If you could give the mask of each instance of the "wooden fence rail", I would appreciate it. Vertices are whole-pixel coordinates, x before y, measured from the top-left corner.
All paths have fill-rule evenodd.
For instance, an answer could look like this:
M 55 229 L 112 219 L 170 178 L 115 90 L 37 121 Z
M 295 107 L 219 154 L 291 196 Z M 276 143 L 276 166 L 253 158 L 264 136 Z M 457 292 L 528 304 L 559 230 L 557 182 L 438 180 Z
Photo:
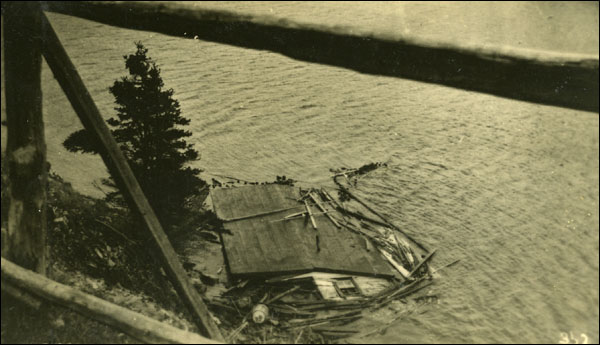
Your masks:
M 223 43 L 241 47 L 273 51 L 299 60 L 343 67 L 364 73 L 404 78 L 482 92 L 515 99 L 598 112 L 599 72 L 598 55 L 588 55 L 546 52 L 502 47 L 493 48 L 451 45 L 419 40 L 418 38 L 368 32 L 361 32 L 355 28 L 348 28 L 299 23 L 271 16 L 250 15 L 195 7 L 189 4 L 158 2 L 43 2 L 44 9 L 124 28 L 151 31 L 170 35 Z
M 6 283 L 41 299 L 62 305 L 83 315 L 118 329 L 140 341 L 147 343 L 176 343 L 199 344 L 214 344 L 219 342 L 182 330 L 119 306 L 49 279 L 17 265 L 1 257 L 1 270 L 3 287 Z

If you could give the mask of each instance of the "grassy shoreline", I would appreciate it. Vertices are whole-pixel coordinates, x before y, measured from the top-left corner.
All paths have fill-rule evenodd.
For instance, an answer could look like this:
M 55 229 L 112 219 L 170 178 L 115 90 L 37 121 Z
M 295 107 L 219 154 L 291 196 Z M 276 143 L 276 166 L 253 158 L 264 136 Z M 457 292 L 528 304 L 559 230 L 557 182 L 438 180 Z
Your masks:
M 197 332 L 196 326 L 190 322 L 185 308 L 169 282 L 157 259 L 147 247 L 149 243 L 144 230 L 128 210 L 110 205 L 103 200 L 82 195 L 58 175 L 50 173 L 48 178 L 47 201 L 47 223 L 49 258 L 48 277 L 59 282 L 179 328 Z M 51 342 L 70 343 L 133 343 L 138 342 L 119 331 L 77 314 L 63 307 L 44 302 L 38 311 L 2 293 L 1 343 L 42 343 Z M 2 228 L 5 232 L 8 209 L 6 166 L 2 160 Z M 201 211 L 191 217 L 196 221 L 203 217 Z M 192 220 L 187 219 L 178 226 L 179 230 Z

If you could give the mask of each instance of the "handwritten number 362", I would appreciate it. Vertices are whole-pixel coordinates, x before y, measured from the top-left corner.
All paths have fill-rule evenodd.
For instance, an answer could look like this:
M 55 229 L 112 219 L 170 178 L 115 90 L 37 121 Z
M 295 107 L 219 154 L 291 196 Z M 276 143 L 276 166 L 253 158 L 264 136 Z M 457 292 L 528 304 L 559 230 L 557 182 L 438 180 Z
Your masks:
M 585 333 L 581 333 L 579 337 L 579 338 L 574 337 L 573 333 L 572 332 L 566 333 L 567 332 L 562 332 L 561 331 L 560 336 L 559 344 L 588 344 L 588 338 L 586 334 Z

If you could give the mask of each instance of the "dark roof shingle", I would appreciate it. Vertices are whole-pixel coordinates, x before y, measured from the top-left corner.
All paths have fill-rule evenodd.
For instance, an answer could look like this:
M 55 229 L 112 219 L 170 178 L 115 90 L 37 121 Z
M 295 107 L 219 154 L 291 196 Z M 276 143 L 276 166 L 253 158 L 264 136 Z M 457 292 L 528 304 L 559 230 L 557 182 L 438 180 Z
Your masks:
M 318 230 L 313 228 L 309 219 L 305 217 L 282 221 L 285 216 L 304 211 L 304 204 L 298 201 L 300 194 L 298 188 L 284 185 L 270 184 L 228 188 L 219 188 L 211 191 L 214 209 L 218 217 L 224 221 L 224 227 L 231 233 L 222 235 L 225 254 L 231 274 L 235 276 L 264 275 L 275 275 L 315 271 L 320 271 L 391 277 L 395 274 L 391 267 L 376 250 L 367 251 L 364 238 L 343 228 L 338 228 L 323 214 L 314 215 Z M 316 206 L 311 206 L 312 213 L 320 213 Z

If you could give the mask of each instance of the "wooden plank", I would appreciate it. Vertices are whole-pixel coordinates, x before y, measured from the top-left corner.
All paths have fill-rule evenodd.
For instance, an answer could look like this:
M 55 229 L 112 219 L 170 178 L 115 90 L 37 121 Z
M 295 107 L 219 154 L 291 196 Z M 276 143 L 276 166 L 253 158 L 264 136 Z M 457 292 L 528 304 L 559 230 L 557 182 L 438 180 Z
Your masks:
M 211 317 L 196 289 L 191 283 L 163 229 L 140 187 L 125 158 L 107 126 L 89 93 L 52 27 L 44 14 L 42 20 L 44 35 L 43 53 L 47 62 L 89 135 L 102 146 L 101 155 L 110 172 L 119 185 L 131 208 L 139 214 L 155 243 L 164 268 L 180 297 L 184 300 L 202 333 L 214 339 L 222 341 L 223 337 Z
M 1 257 L 1 269 L 3 284 L 5 279 L 11 284 L 35 296 L 66 307 L 95 320 L 116 328 L 145 343 L 161 343 L 214 344 L 219 343 L 202 336 L 179 329 L 93 296 L 46 278 L 29 270 L 23 268 Z
M 319 202 L 312 192 L 310 192 L 309 195 L 311 198 L 315 203 L 325 214 L 334 224 L 337 228 L 340 228 L 340 226 L 338 222 L 327 212 L 329 212 L 328 209 L 326 209 L 324 205 Z
M 292 218 L 294 218 L 299 216 L 303 216 L 307 213 L 305 211 L 294 213 L 286 216 L 281 220 L 286 220 Z
M 306 200 L 304 200 L 304 204 L 307 212 L 309 216 L 311 223 L 314 229 L 317 230 L 317 225 L 314 218 L 309 206 Z
M 382 254 L 390 263 L 394 268 L 396 268 L 403 278 L 408 278 L 410 274 L 410 272 L 404 268 L 404 267 L 394 260 L 391 254 L 386 251 L 382 249 L 378 249 Z
M 274 16 L 256 15 L 204 8 L 192 4 L 135 2 L 69 2 L 45 2 L 49 10 L 72 15 L 111 25 L 132 29 L 152 31 L 180 37 L 195 38 L 247 48 L 276 52 L 298 60 L 341 67 L 368 74 L 405 78 L 487 93 L 509 98 L 598 112 L 599 74 L 598 55 L 554 52 L 503 46 L 491 47 L 483 43 L 479 45 L 468 42 L 461 44 L 427 40 L 413 34 L 385 32 L 367 32 L 363 29 L 331 25 L 326 22 L 319 24 L 302 23 Z
M 392 284 L 388 280 L 380 278 L 376 278 L 360 276 L 355 276 L 352 278 L 362 293 L 366 296 L 373 296 L 383 291 L 388 288 Z
M 294 219 L 303 219 L 307 213 L 306 211 L 302 212 L 286 216 L 283 218 L 270 221 L 271 222 L 275 222 L 286 221 Z M 312 212 L 313 216 L 323 215 L 328 213 L 328 211 L 326 212 L 319 212 L 313 213 Z
M 322 188 L 321 189 L 321 190 L 328 200 L 332 203 L 338 208 L 343 208 L 329 193 L 326 189 Z
M 389 226 L 403 234 L 405 237 L 415 244 L 424 251 L 428 251 L 425 246 L 420 243 L 414 239 L 408 234 L 400 228 L 391 222 L 386 218 L 367 204 L 357 197 L 346 188 L 342 184 L 337 181 L 336 177 L 334 177 L 334 181 L 346 194 L 359 203 L 368 210 L 379 217 L 381 219 Z
M 281 293 L 273 297 L 264 303 L 265 304 L 270 304 L 295 291 L 299 289 L 301 287 L 299 286 L 295 286 L 295 287 Z
M 329 283 L 331 283 L 335 290 L 338 296 L 345 300 L 346 298 L 345 294 L 342 292 L 338 285 L 336 281 L 332 281 Z
M 362 310 L 356 310 L 354 311 L 340 313 L 329 316 L 307 320 L 301 319 L 291 320 L 287 322 L 289 323 L 283 327 L 285 328 L 292 328 L 313 325 L 318 325 L 335 321 L 351 320 L 357 318 L 361 318 Z
M 253 218 L 257 218 L 262 217 L 276 213 L 297 209 L 301 207 L 302 206 L 295 206 L 291 207 L 281 208 L 270 211 L 259 213 L 249 215 L 241 217 L 235 218 L 225 219 L 221 219 L 225 222 L 231 222 Z
M 6 148 L 9 180 L 8 188 L 9 204 L 6 243 L 2 255 L 27 268 L 42 274 L 46 273 L 47 266 L 46 223 L 46 192 L 47 180 L 46 147 L 44 136 L 44 127 L 42 115 L 41 66 L 42 33 L 40 17 L 42 13 L 39 2 L 6 2 L 4 16 L 5 82 L 7 125 L 7 144 Z
M 431 274 L 434 274 L 444 269 L 452 266 L 461 261 L 459 260 L 461 259 L 457 259 L 436 269 L 432 269 L 431 272 Z
M 436 251 L 436 249 L 435 249 L 430 253 L 411 271 L 407 277 L 408 278 L 410 278 L 410 276 L 419 270 L 426 262 L 432 258 Z

